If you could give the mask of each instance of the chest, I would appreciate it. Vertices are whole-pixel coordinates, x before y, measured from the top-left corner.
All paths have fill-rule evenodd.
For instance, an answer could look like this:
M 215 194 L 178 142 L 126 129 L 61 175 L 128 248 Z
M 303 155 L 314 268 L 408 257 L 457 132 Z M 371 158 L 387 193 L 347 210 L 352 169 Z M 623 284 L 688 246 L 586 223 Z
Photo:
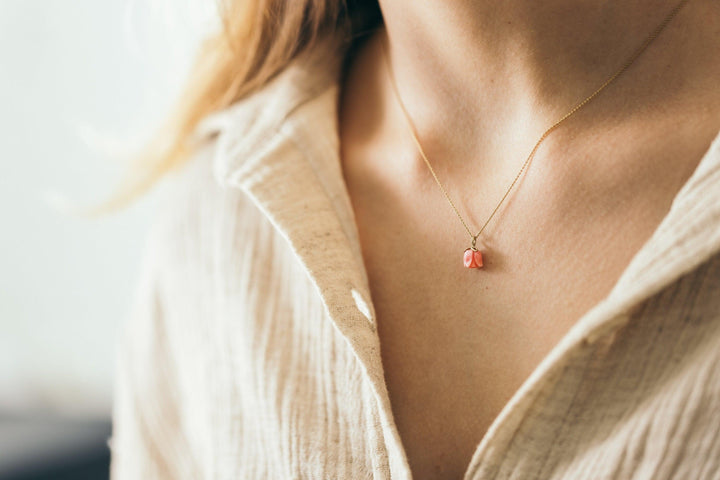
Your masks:
M 664 217 L 676 193 L 692 169 L 662 187 L 645 189 L 645 195 L 622 194 L 623 183 L 611 178 L 604 196 L 588 190 L 582 202 L 571 199 L 582 194 L 582 188 L 557 186 L 558 179 L 541 173 L 515 193 L 510 208 L 499 212 L 478 243 L 485 259 L 482 270 L 463 267 L 463 252 L 470 244 L 470 237 L 442 194 L 434 194 L 429 186 L 397 190 L 387 178 L 346 175 L 377 318 L 383 365 L 394 418 L 415 478 L 461 478 L 486 430 L 522 383 L 579 318 L 607 295 L 627 266 Z M 490 212 L 500 195 L 475 196 L 459 211 L 474 229 L 485 221 L 480 212 Z

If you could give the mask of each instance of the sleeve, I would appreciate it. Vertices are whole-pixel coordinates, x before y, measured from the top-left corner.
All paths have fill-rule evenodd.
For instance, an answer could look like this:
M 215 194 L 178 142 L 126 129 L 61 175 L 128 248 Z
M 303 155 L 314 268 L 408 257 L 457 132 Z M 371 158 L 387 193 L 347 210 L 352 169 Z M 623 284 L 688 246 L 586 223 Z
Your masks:
M 111 452 L 110 475 L 111 480 L 164 479 L 196 478 L 186 434 L 183 430 L 181 397 L 177 381 L 177 369 L 172 350 L 167 294 L 163 290 L 159 225 L 154 225 L 147 236 L 139 276 L 128 312 L 121 327 L 115 350 L 115 371 L 112 420 L 112 433 L 108 443 Z

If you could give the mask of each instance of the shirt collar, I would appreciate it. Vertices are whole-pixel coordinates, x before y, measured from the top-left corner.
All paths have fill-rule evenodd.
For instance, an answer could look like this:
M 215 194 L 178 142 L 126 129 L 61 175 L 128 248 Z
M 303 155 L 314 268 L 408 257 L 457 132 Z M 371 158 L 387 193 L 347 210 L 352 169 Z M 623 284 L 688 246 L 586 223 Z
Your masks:
M 352 305 L 357 304 L 349 289 L 357 289 L 365 299 L 370 299 L 367 279 L 360 255 L 359 238 L 348 191 L 345 187 L 340 161 L 337 116 L 340 77 L 346 44 L 336 36 L 328 35 L 320 38 L 314 46 L 306 50 L 260 90 L 225 109 L 210 115 L 201 122 L 195 133 L 199 138 L 214 137 L 213 173 L 219 184 L 243 189 L 289 242 L 324 296 L 342 278 Z M 333 272 L 326 284 L 318 278 L 328 271 Z M 339 299 L 325 297 L 331 310 Z

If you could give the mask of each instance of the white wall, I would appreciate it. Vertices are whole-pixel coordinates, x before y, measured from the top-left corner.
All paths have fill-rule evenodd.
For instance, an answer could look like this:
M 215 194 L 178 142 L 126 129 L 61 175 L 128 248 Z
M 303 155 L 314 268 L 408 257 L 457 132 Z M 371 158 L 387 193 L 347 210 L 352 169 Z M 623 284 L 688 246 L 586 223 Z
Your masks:
M 39 409 L 91 416 L 107 415 L 111 407 L 115 337 L 128 307 L 139 270 L 140 254 L 154 205 L 153 194 L 120 213 L 95 221 L 64 215 L 50 207 L 60 194 L 84 206 L 100 202 L 116 187 L 123 168 L 107 151 L 130 150 L 148 137 L 176 95 L 199 37 L 213 26 L 214 0 L 0 0 L 0 412 Z

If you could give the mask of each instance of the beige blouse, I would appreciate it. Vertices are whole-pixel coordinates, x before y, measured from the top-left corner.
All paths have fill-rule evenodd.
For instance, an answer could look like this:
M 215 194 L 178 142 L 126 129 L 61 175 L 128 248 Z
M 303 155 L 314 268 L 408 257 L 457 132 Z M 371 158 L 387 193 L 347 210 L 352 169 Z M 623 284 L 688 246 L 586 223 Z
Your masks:
M 340 66 L 343 53 L 332 40 L 303 55 L 262 90 L 205 120 L 196 132 L 203 145 L 187 166 L 168 177 L 161 206 L 148 238 L 142 273 L 118 349 L 111 470 L 113 479 L 411 479 L 406 455 L 393 418 L 383 374 L 375 317 L 350 199 L 341 171 L 337 117 Z M 464 480 L 720 479 L 720 134 L 678 194 L 662 223 L 629 264 L 608 296 L 583 315 L 519 388 L 478 443 Z

